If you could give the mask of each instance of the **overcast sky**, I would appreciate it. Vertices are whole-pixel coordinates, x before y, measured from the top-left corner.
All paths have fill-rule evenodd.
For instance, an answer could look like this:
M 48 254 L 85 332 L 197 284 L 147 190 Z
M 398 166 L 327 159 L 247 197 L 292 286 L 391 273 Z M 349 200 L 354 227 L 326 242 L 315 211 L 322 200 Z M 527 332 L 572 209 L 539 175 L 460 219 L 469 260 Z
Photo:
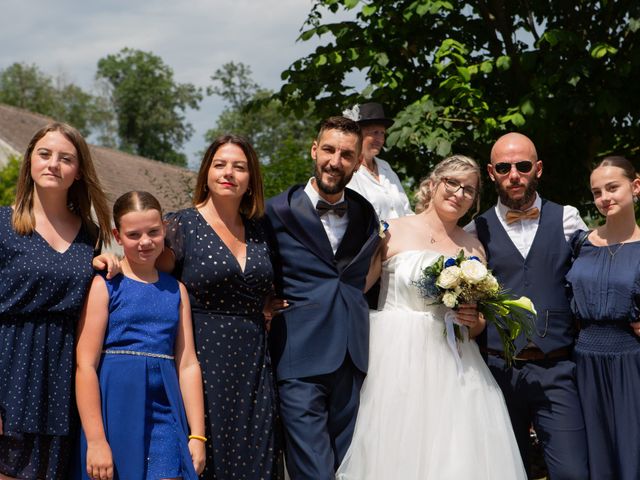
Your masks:
M 281 84 L 280 73 L 294 61 L 310 52 L 316 46 L 310 42 L 296 42 L 300 30 L 313 4 L 312 0 L 96 0 L 2 0 L 0 22 L 0 68 L 5 68 L 15 62 L 38 65 L 43 72 L 55 77 L 63 74 L 66 79 L 88 90 L 93 88 L 97 61 L 106 55 L 117 52 L 125 46 L 154 53 L 173 69 L 175 78 L 180 83 L 189 82 L 202 87 L 210 84 L 210 76 L 227 61 L 243 62 L 251 67 L 254 80 L 263 87 L 277 89 Z M 195 132 L 185 150 L 191 165 L 200 163 L 196 153 L 206 148 L 203 135 L 212 126 L 224 105 L 217 97 L 206 97 L 199 111 L 187 111 L 188 120 L 194 125 Z

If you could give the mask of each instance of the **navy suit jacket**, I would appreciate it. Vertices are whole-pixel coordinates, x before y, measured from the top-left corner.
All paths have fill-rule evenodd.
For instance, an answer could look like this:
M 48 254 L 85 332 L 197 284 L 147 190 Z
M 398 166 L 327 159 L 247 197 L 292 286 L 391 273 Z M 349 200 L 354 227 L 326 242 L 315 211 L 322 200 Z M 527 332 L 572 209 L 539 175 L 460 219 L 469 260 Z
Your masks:
M 363 372 L 367 371 L 369 331 L 368 305 L 363 292 L 371 259 L 380 240 L 378 219 L 372 206 L 366 199 L 353 190 L 345 189 L 349 222 L 344 236 L 335 255 L 322 224 L 302 185 L 298 184 L 267 202 L 267 218 L 275 248 L 274 263 L 276 290 L 279 296 L 287 300 L 290 306 L 273 319 L 270 335 L 272 358 L 275 364 L 278 379 L 302 378 L 334 372 L 341 366 L 348 352 L 356 367 Z

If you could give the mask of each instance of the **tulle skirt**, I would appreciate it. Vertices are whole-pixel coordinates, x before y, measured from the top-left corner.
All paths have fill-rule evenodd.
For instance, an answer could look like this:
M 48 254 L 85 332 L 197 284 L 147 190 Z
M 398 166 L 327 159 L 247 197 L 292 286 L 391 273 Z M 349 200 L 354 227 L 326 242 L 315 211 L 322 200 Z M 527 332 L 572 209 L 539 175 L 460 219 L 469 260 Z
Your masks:
M 361 392 L 361 402 L 352 443 L 337 473 L 338 480 L 412 479 L 453 480 L 467 479 L 506 480 L 527 479 L 502 394 L 482 358 L 474 341 L 460 342 L 462 369 L 458 370 L 453 354 L 446 342 L 443 319 L 446 309 L 442 306 L 433 306 L 426 312 L 395 310 L 372 312 L 371 321 L 369 370 Z

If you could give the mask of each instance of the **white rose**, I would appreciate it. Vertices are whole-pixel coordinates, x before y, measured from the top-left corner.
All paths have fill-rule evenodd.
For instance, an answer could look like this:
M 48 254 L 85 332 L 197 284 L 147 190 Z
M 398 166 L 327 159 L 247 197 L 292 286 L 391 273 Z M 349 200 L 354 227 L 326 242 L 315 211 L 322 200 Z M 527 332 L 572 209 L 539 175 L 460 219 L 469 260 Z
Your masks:
M 487 276 L 488 272 L 487 268 L 482 262 L 475 260 L 464 260 L 460 265 L 462 277 L 470 283 L 475 284 L 483 280 Z
M 457 304 L 457 296 L 454 292 L 450 291 L 444 294 L 442 300 L 445 306 L 449 308 L 454 308 Z
M 497 280 L 493 274 L 489 273 L 486 278 L 484 284 L 486 290 L 491 293 L 496 294 L 498 293 L 500 288 L 499 284 Z
M 459 284 L 461 275 L 461 269 L 457 266 L 452 266 L 446 268 L 442 270 L 436 282 L 437 286 L 444 289 L 450 289 L 454 288 Z

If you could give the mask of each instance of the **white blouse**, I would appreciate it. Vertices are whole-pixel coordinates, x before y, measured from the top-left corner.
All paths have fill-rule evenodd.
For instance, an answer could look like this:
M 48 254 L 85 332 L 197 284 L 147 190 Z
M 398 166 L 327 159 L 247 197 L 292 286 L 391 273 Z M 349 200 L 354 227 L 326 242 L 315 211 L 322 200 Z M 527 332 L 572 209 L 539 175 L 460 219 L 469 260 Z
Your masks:
M 407 215 L 413 215 L 408 198 L 397 175 L 392 169 L 388 162 L 379 158 L 375 157 L 374 160 L 378 167 L 379 179 L 376 179 L 374 175 L 365 167 L 361 165 L 359 169 L 355 172 L 347 187 L 352 189 L 364 196 L 373 206 L 380 220 L 387 220 Z

